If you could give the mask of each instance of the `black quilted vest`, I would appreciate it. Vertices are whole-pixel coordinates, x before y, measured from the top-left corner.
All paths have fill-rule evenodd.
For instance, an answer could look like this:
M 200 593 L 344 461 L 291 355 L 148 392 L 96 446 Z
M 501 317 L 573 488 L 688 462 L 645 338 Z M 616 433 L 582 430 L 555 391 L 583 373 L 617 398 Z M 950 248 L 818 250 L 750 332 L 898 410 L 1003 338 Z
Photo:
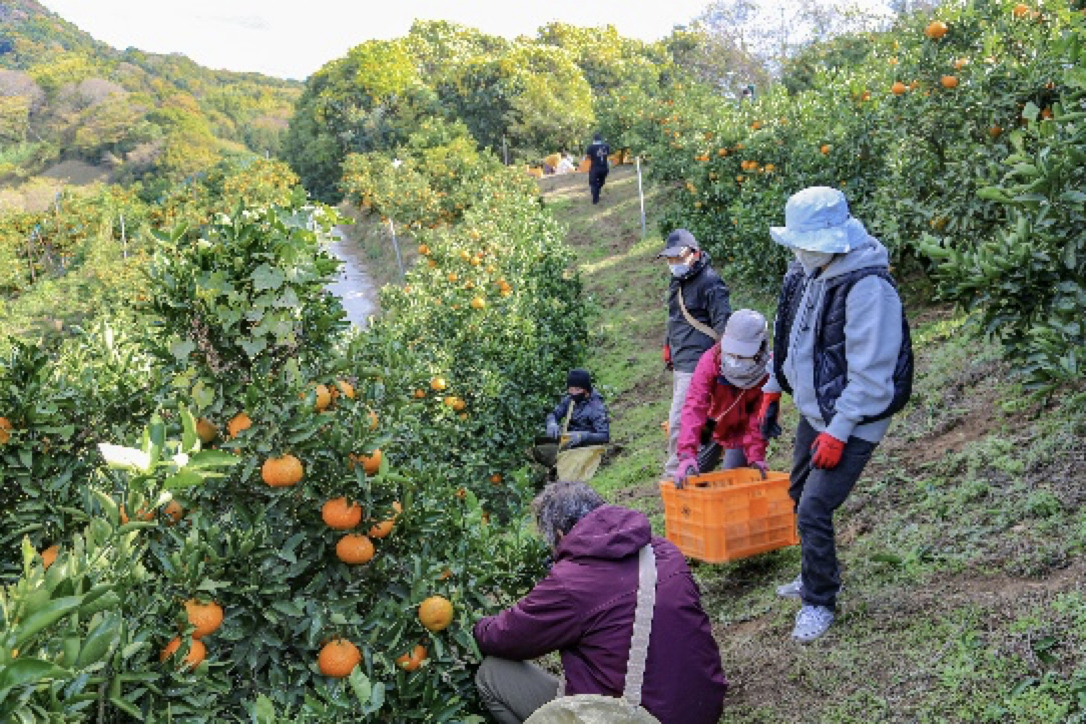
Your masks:
M 868 276 L 878 276 L 897 288 L 895 281 L 886 269 L 881 267 L 868 267 L 844 274 L 827 282 L 822 308 L 817 312 L 815 321 L 814 378 L 816 396 L 824 423 L 829 424 L 835 414 L 836 402 L 848 382 L 848 365 L 845 350 L 846 299 L 855 283 Z M 793 262 L 784 278 L 774 325 L 774 373 L 783 390 L 792 395 L 792 386 L 785 376 L 784 370 L 793 324 L 807 285 L 807 276 L 799 262 Z M 902 317 L 902 343 L 893 375 L 894 395 L 888 407 L 881 413 L 863 418 L 859 424 L 869 423 L 889 417 L 903 408 L 911 396 L 914 363 L 909 326 L 903 310 Z

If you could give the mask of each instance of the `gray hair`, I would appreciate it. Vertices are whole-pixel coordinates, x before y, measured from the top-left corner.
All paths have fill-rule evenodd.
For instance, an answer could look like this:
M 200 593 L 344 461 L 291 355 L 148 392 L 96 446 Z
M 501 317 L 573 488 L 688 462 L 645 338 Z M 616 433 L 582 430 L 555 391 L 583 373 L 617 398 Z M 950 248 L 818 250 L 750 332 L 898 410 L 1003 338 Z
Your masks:
M 586 483 L 578 481 L 558 481 L 548 485 L 544 489 L 532 502 L 532 509 L 535 515 L 537 526 L 544 539 L 552 549 L 558 545 L 558 532 L 565 536 L 583 518 L 605 503 L 601 496 Z

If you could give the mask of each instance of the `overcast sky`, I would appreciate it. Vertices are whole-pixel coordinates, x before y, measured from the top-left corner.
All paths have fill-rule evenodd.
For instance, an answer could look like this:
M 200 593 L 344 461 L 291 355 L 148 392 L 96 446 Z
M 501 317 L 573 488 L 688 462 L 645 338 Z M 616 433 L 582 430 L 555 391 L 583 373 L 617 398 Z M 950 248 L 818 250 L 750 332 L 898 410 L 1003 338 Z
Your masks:
M 370 39 L 389 39 L 405 35 L 415 18 L 448 20 L 510 38 L 523 34 L 533 35 L 538 27 L 555 20 L 581 26 L 615 25 L 622 35 L 651 41 L 666 36 L 676 24 L 686 24 L 708 4 L 708 0 L 656 0 L 647 3 L 624 0 L 394 0 L 168 0 L 41 0 L 45 6 L 98 39 L 121 49 L 132 47 L 159 53 L 181 52 L 204 66 L 242 71 L 256 71 L 276 76 L 302 79 L 354 46 Z

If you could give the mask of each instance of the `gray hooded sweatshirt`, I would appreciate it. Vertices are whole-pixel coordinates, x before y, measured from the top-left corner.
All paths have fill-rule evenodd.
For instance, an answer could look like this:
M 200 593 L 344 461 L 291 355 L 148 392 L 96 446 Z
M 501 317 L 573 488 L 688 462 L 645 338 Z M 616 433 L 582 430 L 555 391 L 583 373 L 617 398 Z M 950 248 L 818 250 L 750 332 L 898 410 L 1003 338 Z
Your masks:
M 859 425 L 861 418 L 882 413 L 889 406 L 894 395 L 893 375 L 902 341 L 902 305 L 896 290 L 885 280 L 875 276 L 868 276 L 855 283 L 848 295 L 846 303 L 845 344 L 848 373 L 847 383 L 836 403 L 836 413 L 828 427 L 822 417 L 814 386 L 815 324 L 821 312 L 827 280 L 863 268 L 889 266 L 888 251 L 878 240 L 868 234 L 867 241 L 848 253 L 840 254 L 808 283 L 793 322 L 784 372 L 794 391 L 793 399 L 799 411 L 813 428 L 846 442 L 851 435 L 876 444 L 884 436 L 891 422 L 890 418 Z

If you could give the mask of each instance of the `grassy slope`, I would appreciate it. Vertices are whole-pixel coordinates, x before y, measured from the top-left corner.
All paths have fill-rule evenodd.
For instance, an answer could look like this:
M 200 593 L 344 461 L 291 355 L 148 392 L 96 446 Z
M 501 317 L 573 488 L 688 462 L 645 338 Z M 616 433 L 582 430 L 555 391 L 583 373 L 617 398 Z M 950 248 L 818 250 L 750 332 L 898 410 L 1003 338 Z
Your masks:
M 1081 484 L 1086 456 L 1086 389 L 1069 390 L 1046 408 L 1032 401 L 1013 382 L 993 346 L 963 334 L 963 318 L 947 309 L 921 304 L 919 287 L 906 296 L 919 360 L 914 400 L 896 422 L 836 520 L 846 588 L 839 603 L 839 622 L 823 640 L 805 648 L 788 640 L 797 603 L 775 599 L 772 588 L 798 573 L 799 549 L 791 548 L 725 565 L 693 564 L 732 685 L 724 722 L 1086 722 L 1086 689 L 1086 491 Z M 660 189 L 647 190 L 648 238 L 641 242 L 636 176 L 630 167 L 613 170 L 599 206 L 591 206 L 584 174 L 543 179 L 539 184 L 546 204 L 567 227 L 594 315 L 589 366 L 610 406 L 613 448 L 593 483 L 609 500 L 646 511 L 662 533 L 664 516 L 656 486 L 666 444 L 661 427 L 670 401 L 670 379 L 660 364 L 667 271 L 653 257 L 662 244 L 652 218 L 662 201 Z M 378 284 L 397 278 L 387 232 L 366 222 L 348 230 L 366 251 Z M 731 284 L 733 308 L 754 307 L 772 317 L 776 291 Z M 771 467 L 787 470 L 796 412 L 785 404 L 785 436 L 770 449 Z M 716 264 L 727 281 L 727 265 Z
M 695 565 L 732 684 L 727 722 L 1001 721 L 1063 722 L 1086 709 L 1086 589 L 1083 582 L 1086 529 L 1082 468 L 1086 458 L 1086 393 L 1080 386 L 1045 408 L 1026 399 L 991 346 L 963 334 L 961 316 L 909 300 L 919 361 L 915 399 L 897 421 L 836 521 L 847 589 L 839 603 L 839 623 L 824 640 L 804 648 L 788 641 L 797 603 L 777 600 L 771 590 L 798 572 L 798 549 L 789 549 L 726 565 Z M 650 214 L 660 204 L 659 191 L 648 192 L 649 238 L 640 242 L 637 184 L 632 168 L 614 170 L 598 207 L 591 206 L 584 175 L 542 180 L 546 203 L 567 226 L 596 315 L 589 364 L 610 404 L 614 450 L 593 483 L 612 500 L 647 511 L 662 530 L 662 509 L 655 486 L 665 450 L 662 429 L 670 397 L 670 379 L 659 363 L 667 272 L 652 258 L 661 244 Z M 752 306 L 772 315 L 775 291 L 733 285 L 733 309 Z M 787 469 L 792 437 L 788 433 L 772 447 L 770 461 L 775 469 Z M 785 428 L 794 427 L 795 412 L 788 409 Z

